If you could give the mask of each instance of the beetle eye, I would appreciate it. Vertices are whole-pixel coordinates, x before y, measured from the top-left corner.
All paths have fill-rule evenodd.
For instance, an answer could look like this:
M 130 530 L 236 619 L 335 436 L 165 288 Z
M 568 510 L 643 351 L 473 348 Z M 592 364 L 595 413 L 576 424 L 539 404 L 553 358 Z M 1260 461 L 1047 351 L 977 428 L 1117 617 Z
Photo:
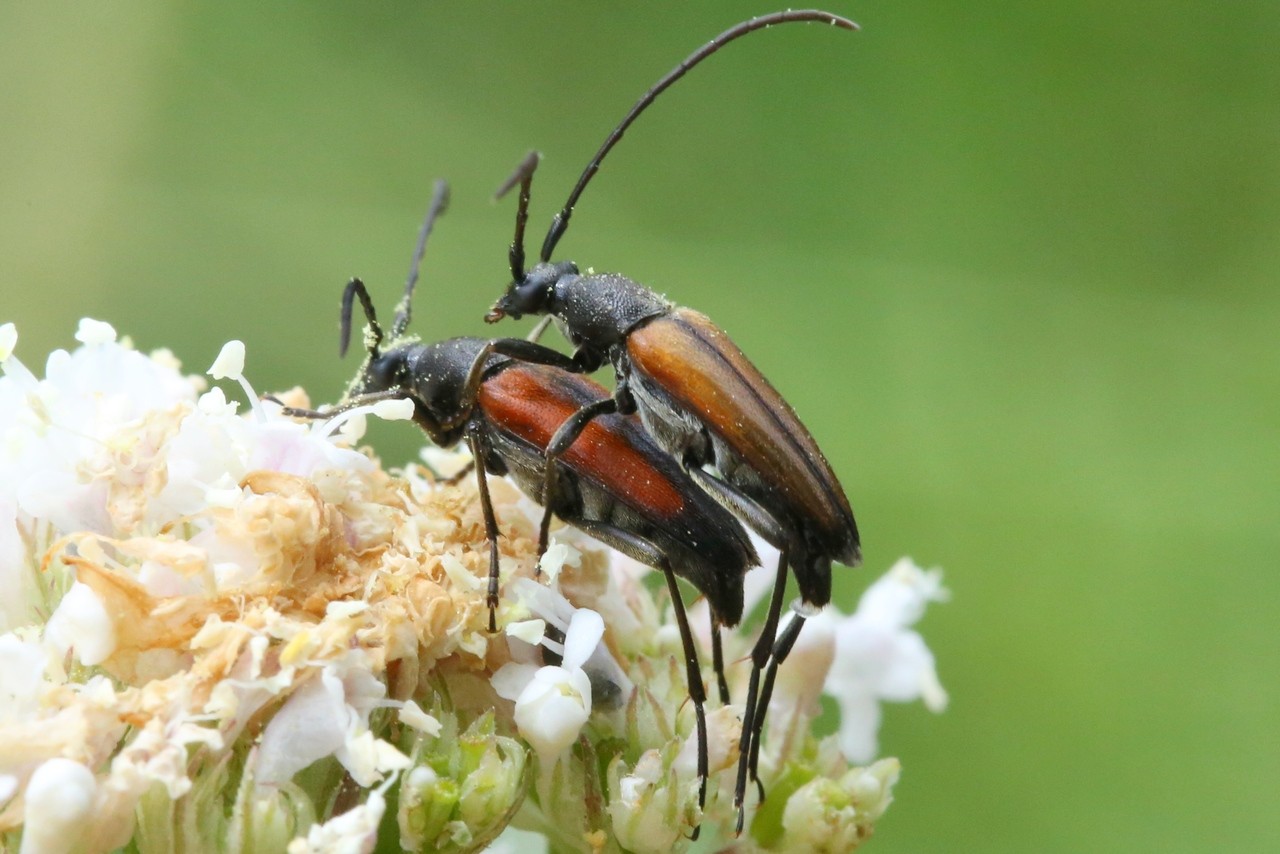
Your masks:
M 386 390 L 397 387 L 400 383 L 404 373 L 403 360 L 396 358 L 390 358 L 385 355 L 371 361 L 366 371 L 366 391 L 371 392 Z

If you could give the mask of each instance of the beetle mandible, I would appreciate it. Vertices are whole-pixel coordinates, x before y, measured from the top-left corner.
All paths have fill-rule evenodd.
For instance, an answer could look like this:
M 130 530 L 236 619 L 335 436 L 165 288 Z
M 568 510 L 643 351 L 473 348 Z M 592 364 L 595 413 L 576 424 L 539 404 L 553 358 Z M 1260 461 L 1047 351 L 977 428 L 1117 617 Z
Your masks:
M 535 152 L 523 161 L 498 195 L 520 185 L 515 234 L 509 255 L 512 283 L 486 316 L 487 322 L 528 314 L 552 317 L 574 348 L 573 369 L 590 373 L 609 361 L 618 380 L 613 396 L 567 420 L 548 445 L 549 459 L 568 450 L 591 419 L 607 412 L 639 413 L 647 430 L 710 493 L 780 551 L 773 593 L 760 637 L 753 650 L 735 798 L 740 831 L 747 775 L 755 778 L 760 736 L 776 670 L 791 649 L 807 615 L 830 602 L 832 562 L 853 566 L 860 562 L 860 537 L 845 493 L 815 441 L 789 405 L 721 329 L 701 313 L 675 305 L 639 283 L 619 274 L 583 274 L 573 261 L 550 261 L 582 192 L 612 147 L 649 104 L 687 71 L 731 41 L 772 24 L 819 20 L 846 29 L 857 29 L 853 22 L 827 12 L 808 10 L 776 13 L 742 22 L 695 51 L 644 94 L 609 135 L 581 175 L 562 210 L 553 218 L 536 265 L 525 270 L 524 235 L 532 177 L 539 159 Z M 801 601 L 785 633 L 777 637 L 788 566 L 796 577 Z
M 498 526 L 487 486 L 487 474 L 510 477 L 528 496 L 545 506 L 539 554 L 546 549 L 547 523 L 552 513 L 609 546 L 664 573 L 681 638 L 698 739 L 699 807 L 704 806 L 708 772 L 706 696 L 697 654 L 676 578 L 685 578 L 707 598 L 714 624 L 737 625 L 743 611 L 743 575 L 760 561 L 744 530 L 733 516 L 697 486 L 685 470 L 653 441 L 636 417 L 606 413 L 584 425 L 574 445 L 549 459 L 546 450 L 558 428 L 578 412 L 593 412 L 610 399 L 607 389 L 582 375 L 562 369 L 571 362 L 565 355 L 523 339 L 456 338 L 427 344 L 405 335 L 420 262 L 433 223 L 446 206 L 447 187 L 439 181 L 389 337 L 383 333 L 364 282 L 352 278 L 343 294 L 340 347 L 344 354 L 350 338 L 353 303 L 358 298 L 366 316 L 366 359 L 338 407 L 325 411 L 286 409 L 287 414 L 317 419 L 380 400 L 406 398 L 414 403 L 413 421 L 441 448 L 466 441 L 473 456 L 490 557 L 488 600 L 490 632 L 496 630 L 495 612 L 498 596 Z M 723 656 L 713 631 L 713 655 L 719 678 L 723 683 Z

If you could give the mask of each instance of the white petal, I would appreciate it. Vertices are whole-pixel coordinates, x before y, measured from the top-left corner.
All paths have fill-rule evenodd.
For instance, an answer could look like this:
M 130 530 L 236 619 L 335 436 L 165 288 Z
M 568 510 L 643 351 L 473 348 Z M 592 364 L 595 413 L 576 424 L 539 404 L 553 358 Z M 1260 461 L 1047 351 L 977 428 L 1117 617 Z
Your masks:
M 26 540 L 19 530 L 17 522 L 17 503 L 13 496 L 0 495 L 0 633 L 25 624 L 33 617 L 29 610 L 32 604 L 41 598 L 36 593 L 37 578 L 24 568 L 28 565 Z M 0 422 L 0 434 L 4 434 L 4 425 Z M 4 680 L 0 678 L 0 685 L 5 685 Z
M 318 759 L 332 754 L 343 745 L 348 729 L 348 713 L 344 702 L 341 682 L 325 672 L 312 679 L 292 694 L 266 726 L 259 746 L 257 770 L 257 781 L 265 785 L 285 783 L 296 773 Z
M 919 634 L 913 631 L 900 632 L 894 639 L 879 686 L 879 696 L 887 700 L 905 702 L 921 698 L 927 685 L 937 691 L 942 690 L 937 678 L 934 657 Z M 940 700 L 934 699 L 945 706 L 945 690 Z
M 375 741 L 376 757 L 376 766 L 379 771 L 384 773 L 403 770 L 413 766 L 410 758 L 393 745 L 381 738 Z
M 878 748 L 877 734 L 881 720 L 881 708 L 877 699 L 867 694 L 836 695 L 840 711 L 840 724 L 838 738 L 841 749 L 847 759 L 853 764 L 865 764 L 875 758 Z
M 417 730 L 433 737 L 438 737 L 442 728 L 441 722 L 433 716 L 425 712 L 414 700 L 408 700 L 399 712 L 399 718 L 405 724 Z
M 736 763 L 741 735 L 743 706 L 735 704 L 716 708 L 707 714 L 708 748 L 708 771 L 713 775 L 732 766 Z M 683 776 L 690 778 L 697 773 L 698 738 L 696 731 L 684 741 L 672 767 Z
M 517 638 L 531 645 L 535 645 L 541 641 L 546 631 L 546 622 L 541 619 L 533 619 L 508 623 L 505 629 L 508 636 Z
M 198 397 L 197 406 L 200 412 L 210 416 L 233 416 L 238 408 L 238 404 L 234 402 L 229 402 L 221 388 L 216 387 Z
M 371 792 L 366 802 L 330 819 L 322 825 L 312 825 L 306 837 L 298 837 L 291 841 L 286 849 L 291 854 L 305 854 L 325 852 L 340 852 L 344 854 L 361 854 L 372 851 L 377 841 L 377 830 L 386 806 L 385 799 L 379 790 Z
M 476 591 L 487 586 L 487 578 L 482 578 L 472 573 L 456 556 L 447 553 L 440 556 L 441 566 L 452 583 L 457 588 L 464 591 Z
M 489 846 L 486 850 L 486 854 L 546 854 L 549 850 L 549 842 L 546 836 L 538 832 L 519 829 L 509 824 L 498 837 Z
M 20 850 L 22 854 L 55 854 L 76 849 L 84 820 L 91 814 L 97 791 L 97 782 L 92 772 L 80 763 L 64 758 L 52 758 L 40 765 L 32 775 L 25 790 L 24 831 Z
M 69 650 L 74 650 L 77 659 L 86 666 L 94 666 L 108 659 L 116 648 L 115 627 L 100 598 L 89 586 L 75 581 L 50 617 L 45 630 L 45 640 L 63 655 Z
M 79 323 L 77 331 L 74 337 L 79 341 L 86 345 L 114 343 L 117 338 L 117 333 L 113 326 L 109 323 L 88 318 L 82 318 Z
M 837 617 L 828 609 L 807 620 L 784 665 L 778 669 L 772 704 L 790 705 L 807 712 L 816 701 L 831 670 L 835 656 Z M 796 616 L 791 612 L 779 626 L 779 636 Z
M 15 324 L 11 322 L 0 325 L 0 362 L 7 360 L 12 354 L 18 340 L 18 336 Z
M 21 640 L 12 633 L 0 636 L 0 721 L 17 721 L 39 707 L 39 690 L 44 678 L 47 656 L 38 644 Z
M 376 784 L 381 778 L 378 768 L 379 757 L 378 742 L 370 731 L 364 730 L 358 734 L 347 738 L 342 747 L 335 752 L 335 756 L 357 784 L 367 787 Z
M 243 375 L 245 363 L 245 346 L 243 342 L 238 340 L 231 340 L 223 346 L 218 356 L 207 372 L 214 380 L 233 378 L 238 378 Z
M 556 541 L 550 545 L 540 560 L 539 567 L 551 580 L 555 580 L 564 566 L 577 567 L 580 562 L 581 552 L 566 543 Z
M 529 578 L 515 578 L 509 583 L 508 588 L 517 600 L 525 606 L 531 614 L 544 619 L 562 631 L 567 631 L 569 622 L 576 609 L 560 592 Z
M 591 687 L 589 679 L 581 670 L 569 670 L 559 667 L 542 667 L 517 699 L 514 718 L 521 734 L 536 750 L 544 762 L 553 761 L 562 751 L 576 740 L 581 729 L 589 717 L 591 706 Z
M 605 627 L 602 617 L 595 611 L 586 608 L 576 610 L 570 620 L 564 643 L 563 668 L 570 670 L 580 669 L 591 656 L 602 639 Z
M 373 405 L 372 410 L 374 415 L 384 420 L 394 421 L 399 420 L 411 420 L 415 411 L 414 402 L 409 398 L 380 401 Z
M 531 664 L 510 662 L 502 666 L 491 678 L 491 683 L 496 693 L 505 699 L 512 700 L 517 700 L 526 687 L 532 682 L 539 668 Z
M 17 793 L 19 785 L 19 781 L 16 776 L 9 774 L 0 774 L 0 807 L 2 807 Z
M 860 600 L 856 613 L 859 617 L 885 625 L 903 627 L 912 625 L 922 617 L 926 606 L 931 601 L 944 601 L 947 597 L 947 592 L 941 585 L 941 570 L 924 571 L 909 558 L 901 558 L 889 571 L 866 590 Z

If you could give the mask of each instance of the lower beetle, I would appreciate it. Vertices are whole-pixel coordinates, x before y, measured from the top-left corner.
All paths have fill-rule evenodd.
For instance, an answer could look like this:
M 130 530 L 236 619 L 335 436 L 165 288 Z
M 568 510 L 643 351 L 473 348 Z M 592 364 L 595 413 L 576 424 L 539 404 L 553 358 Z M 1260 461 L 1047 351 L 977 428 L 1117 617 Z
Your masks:
M 573 369 L 590 373 L 609 361 L 618 381 L 612 399 L 582 410 L 565 424 L 548 446 L 549 459 L 569 451 L 592 418 L 607 412 L 639 413 L 647 430 L 709 493 L 780 550 L 775 585 L 762 634 L 753 651 L 735 799 L 740 831 L 747 775 L 755 779 L 760 736 L 776 667 L 784 660 L 802 627 L 804 615 L 830 602 L 833 560 L 853 567 L 860 562 L 860 538 L 847 497 L 819 448 L 790 406 L 720 328 L 696 310 L 680 308 L 635 281 L 618 274 L 581 274 L 576 263 L 549 261 L 584 188 L 626 129 L 662 91 L 725 44 L 771 24 L 815 20 L 854 30 L 854 23 L 825 11 L 778 12 L 746 21 L 722 33 L 684 60 L 643 95 L 608 137 L 586 168 L 546 234 L 538 264 L 526 271 L 523 244 L 531 181 L 539 157 L 532 153 L 498 193 L 521 186 L 515 236 L 509 258 L 513 281 L 485 318 L 490 322 L 526 314 L 551 316 L 574 348 Z M 783 637 L 776 637 L 788 566 L 795 575 L 803 603 Z
M 685 578 L 707 598 L 715 623 L 734 626 L 742 619 L 744 574 L 760 560 L 737 519 L 703 492 L 683 469 L 652 440 L 636 417 L 606 413 L 579 428 L 576 441 L 548 462 L 547 449 L 561 425 L 577 413 L 597 411 L 612 398 L 602 385 L 556 366 L 569 358 L 527 340 L 461 337 L 428 344 L 405 335 L 419 263 L 434 219 L 442 212 L 448 194 L 444 182 L 439 182 L 389 338 L 385 338 L 364 283 L 354 278 L 344 291 L 341 334 L 344 353 L 350 338 L 352 302 L 358 298 L 368 320 L 365 339 L 368 356 L 338 407 L 328 411 L 286 409 L 287 414 L 314 418 L 384 399 L 407 398 L 414 404 L 413 421 L 440 447 L 450 447 L 465 439 L 472 453 L 491 556 L 489 582 L 490 631 L 496 630 L 495 610 L 498 596 L 498 527 L 487 486 L 487 474 L 510 477 L 525 493 L 561 519 L 619 551 L 664 573 L 682 640 L 690 696 L 696 709 L 700 806 L 704 805 L 708 767 L 705 692 L 695 646 L 676 579 Z M 718 642 L 713 647 L 721 674 L 723 669 Z M 540 544 L 545 548 L 546 518 Z

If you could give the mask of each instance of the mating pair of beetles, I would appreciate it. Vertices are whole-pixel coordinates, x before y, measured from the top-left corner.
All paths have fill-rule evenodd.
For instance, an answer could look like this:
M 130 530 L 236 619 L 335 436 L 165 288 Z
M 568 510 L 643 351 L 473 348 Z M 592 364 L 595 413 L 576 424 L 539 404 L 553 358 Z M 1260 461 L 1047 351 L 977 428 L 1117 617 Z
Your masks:
M 622 274 L 582 274 L 575 262 L 550 260 L 585 186 L 626 129 L 663 90 L 728 42 L 773 24 L 814 21 L 854 30 L 854 23 L 825 11 L 778 12 L 739 23 L 694 52 L 641 97 L 593 157 L 547 232 L 538 263 L 526 270 L 524 240 L 536 153 L 525 159 L 498 195 L 520 186 L 515 231 L 509 254 L 512 281 L 485 320 L 540 314 L 554 320 L 575 350 L 570 357 L 536 342 L 546 320 L 529 339 L 457 338 L 430 344 L 405 336 L 418 270 L 430 230 L 447 203 L 447 187 L 439 181 L 389 336 L 383 334 L 364 283 L 354 278 L 343 293 L 340 346 L 344 355 L 350 338 L 353 303 L 358 298 L 368 321 L 365 339 L 368 355 L 339 408 L 392 398 L 412 399 L 415 423 L 443 448 L 466 440 L 473 455 L 491 557 L 488 593 L 489 629 L 495 632 L 499 589 L 497 525 L 485 474 L 508 476 L 544 508 L 539 551 L 545 550 L 552 515 L 665 574 L 683 644 L 689 692 L 696 713 L 700 807 L 705 804 L 708 769 L 705 688 L 676 577 L 692 582 L 711 605 L 713 660 L 721 702 L 730 699 L 718 628 L 736 626 L 743 616 L 743 575 L 760 561 L 742 525 L 779 549 L 775 585 L 760 637 L 753 649 L 735 792 L 740 832 L 747 779 L 755 780 L 761 734 L 777 668 L 788 655 L 808 615 L 830 602 L 832 562 L 853 566 L 860 561 L 859 535 L 847 498 L 825 458 L 790 406 L 724 333 L 704 315 L 675 305 Z M 777 636 L 788 569 L 795 575 L 800 594 L 793 621 Z M 617 376 L 613 393 L 586 377 L 608 361 Z M 334 414 L 290 410 L 311 417 Z

